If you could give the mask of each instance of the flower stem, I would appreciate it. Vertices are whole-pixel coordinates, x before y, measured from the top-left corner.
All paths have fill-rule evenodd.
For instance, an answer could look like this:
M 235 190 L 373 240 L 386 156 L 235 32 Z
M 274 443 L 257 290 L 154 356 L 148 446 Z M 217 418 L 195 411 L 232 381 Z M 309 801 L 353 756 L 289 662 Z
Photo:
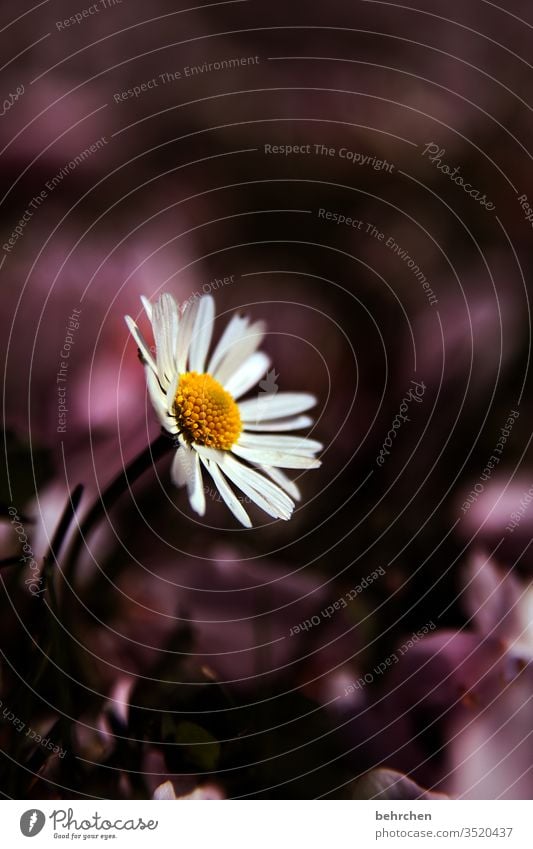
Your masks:
M 94 502 L 83 521 L 79 525 L 63 570 L 65 576 L 70 583 L 77 559 L 88 536 L 117 501 L 145 471 L 151 467 L 163 456 L 176 448 L 175 444 L 167 432 L 163 432 L 127 465 L 120 471 Z
M 41 574 L 43 585 L 40 595 L 44 598 L 45 591 L 48 589 L 53 604 L 55 600 L 54 577 L 54 565 L 57 564 L 59 555 L 64 541 L 77 510 L 83 494 L 83 485 L 77 485 L 73 491 L 69 494 L 69 500 L 65 508 L 55 532 L 49 549 L 43 560 L 43 568 Z

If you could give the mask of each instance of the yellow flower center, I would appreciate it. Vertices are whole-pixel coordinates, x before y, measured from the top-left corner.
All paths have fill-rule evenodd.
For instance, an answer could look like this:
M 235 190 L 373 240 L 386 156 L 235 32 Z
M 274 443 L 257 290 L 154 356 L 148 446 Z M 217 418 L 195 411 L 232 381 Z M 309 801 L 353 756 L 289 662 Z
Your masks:
M 207 373 L 187 372 L 180 376 L 175 399 L 174 411 L 179 429 L 187 441 L 218 449 L 228 450 L 235 444 L 242 430 L 241 418 L 238 406 L 230 393 L 226 391 L 220 383 Z

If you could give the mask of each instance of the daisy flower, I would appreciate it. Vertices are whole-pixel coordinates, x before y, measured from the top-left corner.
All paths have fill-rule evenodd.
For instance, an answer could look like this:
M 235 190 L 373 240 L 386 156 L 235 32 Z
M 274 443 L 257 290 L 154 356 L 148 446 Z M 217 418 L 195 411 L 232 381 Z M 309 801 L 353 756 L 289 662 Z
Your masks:
M 215 313 L 214 301 L 211 295 L 193 299 L 179 306 L 170 294 L 163 294 L 154 305 L 142 296 L 142 304 L 152 327 L 156 352 L 154 356 L 135 322 L 129 315 L 125 320 L 138 346 L 145 370 L 150 398 L 162 427 L 175 437 L 177 448 L 171 468 L 171 480 L 179 487 L 186 486 L 192 509 L 203 517 L 206 507 L 203 473 L 207 472 L 228 508 L 245 527 L 251 527 L 251 521 L 233 487 L 238 489 L 273 518 L 288 520 L 300 495 L 298 488 L 282 469 L 316 469 L 321 463 L 314 456 L 323 446 L 315 440 L 285 433 L 308 427 L 313 420 L 304 413 L 316 404 L 315 396 L 301 392 L 260 392 L 246 400 L 241 400 L 259 383 L 271 388 L 271 380 L 262 381 L 271 364 L 269 357 L 259 349 L 265 333 L 264 323 L 233 315 L 210 355 Z

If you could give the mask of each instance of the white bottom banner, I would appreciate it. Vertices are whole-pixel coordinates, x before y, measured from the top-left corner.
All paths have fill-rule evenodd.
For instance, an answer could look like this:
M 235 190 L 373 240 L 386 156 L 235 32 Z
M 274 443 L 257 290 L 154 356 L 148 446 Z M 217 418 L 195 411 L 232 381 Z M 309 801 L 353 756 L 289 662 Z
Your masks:
M 2 806 L 2 845 L 9 849 L 31 845 L 35 848 L 57 846 L 68 841 L 80 844 L 107 845 L 119 847 L 157 847 L 163 849 L 179 846 L 241 849 L 271 849 L 273 844 L 282 848 L 295 843 L 308 849 L 324 849 L 336 841 L 340 847 L 372 847 L 453 847 L 457 849 L 480 846 L 529 848 L 533 845 L 531 833 L 532 802 L 431 801 L 417 802 L 328 801 L 229 801 L 210 804 L 208 812 L 201 801 L 97 801 L 49 802 L 8 800 Z

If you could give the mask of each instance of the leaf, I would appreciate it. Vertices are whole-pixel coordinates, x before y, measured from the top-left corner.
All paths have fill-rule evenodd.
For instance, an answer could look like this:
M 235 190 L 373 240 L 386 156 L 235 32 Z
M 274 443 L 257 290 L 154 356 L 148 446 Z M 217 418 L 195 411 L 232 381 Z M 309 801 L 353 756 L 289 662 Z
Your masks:
M 184 721 L 179 723 L 176 729 L 174 739 L 177 745 L 183 748 L 189 761 L 194 765 L 201 769 L 209 771 L 215 769 L 220 757 L 220 744 L 207 730 L 193 723 Z
M 448 798 L 445 794 L 436 793 L 424 789 L 405 775 L 394 770 L 383 768 L 376 768 L 352 783 L 352 799 L 381 799 L 396 800 L 407 799 L 440 800 Z

